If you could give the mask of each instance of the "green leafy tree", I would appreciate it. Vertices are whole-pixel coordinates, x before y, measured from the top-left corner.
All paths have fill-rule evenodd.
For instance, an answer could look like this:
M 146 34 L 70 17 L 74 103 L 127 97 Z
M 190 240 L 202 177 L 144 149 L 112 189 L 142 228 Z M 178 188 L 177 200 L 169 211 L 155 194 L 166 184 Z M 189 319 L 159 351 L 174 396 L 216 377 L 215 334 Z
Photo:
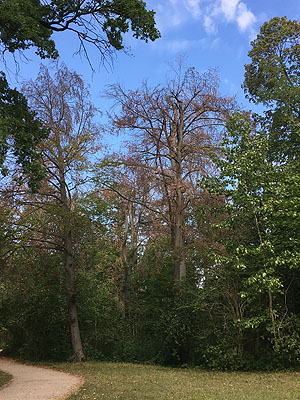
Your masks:
M 26 98 L 16 90 L 9 88 L 7 81 L 3 73 L 1 73 L 0 78 L 0 169 L 2 175 L 6 175 L 11 167 L 9 163 L 10 156 L 14 156 L 15 160 L 22 168 L 25 174 L 29 176 L 29 184 L 32 190 L 36 190 L 43 175 L 43 170 L 40 164 L 40 155 L 37 146 L 41 140 L 47 137 L 47 129 L 44 128 L 40 120 L 36 118 L 35 113 L 29 109 Z
M 268 156 L 271 163 L 277 166 L 276 170 L 279 172 L 278 185 L 280 184 L 280 193 L 274 198 L 273 211 L 273 222 L 272 231 L 276 230 L 277 236 L 277 247 L 281 249 L 278 263 L 287 263 L 292 267 L 299 267 L 299 259 L 300 225 L 299 203 L 300 193 L 300 132 L 299 117 L 300 91 L 299 87 L 300 79 L 300 26 L 299 21 L 276 17 L 262 25 L 260 33 L 252 43 L 252 48 L 249 53 L 252 62 L 246 66 L 244 87 L 247 94 L 254 102 L 263 104 L 268 107 L 264 117 L 260 118 L 260 122 L 268 134 L 269 142 Z
M 300 134 L 299 115 L 300 43 L 300 26 L 299 21 L 276 17 L 262 25 L 259 36 L 252 43 L 252 48 L 249 53 L 252 62 L 246 66 L 244 86 L 247 96 L 256 103 L 261 103 L 267 107 L 265 115 L 259 119 L 262 126 L 267 132 L 269 146 L 268 155 L 269 159 L 277 173 L 277 191 L 269 208 L 272 213 L 272 218 L 270 228 L 274 238 L 275 253 L 277 257 L 275 261 L 277 268 L 285 269 L 285 280 L 290 289 L 289 302 L 289 309 L 295 313 L 299 313 L 297 286 L 291 276 L 297 273 L 300 263 L 299 247 L 300 241 L 300 216 L 299 212 L 300 192 Z M 298 339 L 293 342 L 299 344 L 299 335 L 296 330 L 290 329 L 288 336 L 295 338 L 298 334 Z M 289 351 L 296 352 L 296 347 L 291 345 Z M 294 319 L 293 314 L 289 314 L 290 320 Z M 285 342 L 291 343 L 290 339 Z
M 271 137 L 273 146 L 270 149 L 276 159 L 288 157 L 290 159 L 297 157 L 299 161 L 300 137 L 299 112 L 300 90 L 300 70 L 299 66 L 300 54 L 300 25 L 298 21 L 287 20 L 286 17 L 275 17 L 262 25 L 260 33 L 252 43 L 252 48 L 248 54 L 251 59 L 251 63 L 245 66 L 245 77 L 244 86 L 245 92 L 248 98 L 257 104 L 261 103 L 267 107 L 264 120 L 265 127 L 272 133 Z
M 252 119 L 240 113 L 230 118 L 227 124 L 228 133 L 222 145 L 222 157 L 216 160 L 221 173 L 214 183 L 210 180 L 211 189 L 225 196 L 224 221 L 218 225 L 219 241 L 223 244 L 226 254 L 216 256 L 216 266 L 233 288 L 229 291 L 231 298 L 235 287 L 238 308 L 243 311 L 240 316 L 233 314 L 233 322 L 239 333 L 243 350 L 247 341 L 256 336 L 262 346 L 262 336 L 268 338 L 277 354 L 283 357 L 283 352 L 291 354 L 296 349 L 291 345 L 284 345 L 285 330 L 292 318 L 294 313 L 298 314 L 298 301 L 294 298 L 297 285 L 294 281 L 294 270 L 299 267 L 300 220 L 299 207 L 300 194 L 299 155 L 299 59 L 300 53 L 299 42 L 300 26 L 298 22 L 276 17 L 262 25 L 260 33 L 252 43 L 252 48 L 249 53 L 252 62 L 246 66 L 244 87 L 247 97 L 257 104 L 262 103 L 267 109 L 262 117 L 256 116 Z M 289 334 L 296 338 L 298 333 L 289 328 Z M 263 346 L 267 350 L 267 341 Z M 300 343 L 297 338 L 293 343 Z
M 234 298 L 233 310 L 240 310 L 232 314 L 232 319 L 238 335 L 242 355 L 246 337 L 258 335 L 268 337 L 276 352 L 280 350 L 285 323 L 289 307 L 294 308 L 294 302 L 286 300 L 292 293 L 293 269 L 299 267 L 299 258 L 298 235 L 295 229 L 299 223 L 297 207 L 299 203 L 298 187 L 292 174 L 288 179 L 286 167 L 272 161 L 270 157 L 273 140 L 270 133 L 255 128 L 255 123 L 244 115 L 237 113 L 227 123 L 228 132 L 222 143 L 222 157 L 214 159 L 221 172 L 215 180 L 207 179 L 209 190 L 224 196 L 226 200 L 223 209 L 223 221 L 216 225 L 219 241 L 224 247 L 226 253 L 216 255 L 215 260 L 220 276 L 226 284 L 227 301 L 231 302 Z
M 29 248 L 24 235 L 19 242 L 19 246 L 15 245 L 13 252 L 4 265 L 1 265 L 0 292 L 0 308 L 1 312 L 0 335 L 0 343 L 10 355 L 16 355 L 34 359 L 65 359 L 73 356 L 68 333 L 68 323 L 64 281 L 62 277 L 62 256 L 57 252 L 51 252 L 41 247 Z M 20 227 L 16 228 L 16 220 L 12 230 L 16 236 L 26 232 L 21 231 Z M 30 221 L 34 225 L 34 217 Z

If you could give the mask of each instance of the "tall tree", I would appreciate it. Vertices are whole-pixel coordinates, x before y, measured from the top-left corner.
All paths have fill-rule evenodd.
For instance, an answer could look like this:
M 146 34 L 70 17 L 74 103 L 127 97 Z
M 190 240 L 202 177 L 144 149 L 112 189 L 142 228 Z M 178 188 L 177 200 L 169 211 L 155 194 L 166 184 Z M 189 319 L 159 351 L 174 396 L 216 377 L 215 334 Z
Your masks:
M 163 86 L 149 87 L 146 82 L 139 90 L 125 92 L 119 84 L 111 86 L 108 94 L 121 106 L 121 112 L 113 117 L 113 124 L 118 129 L 127 129 L 133 134 L 134 142 L 130 147 L 130 154 L 125 163 L 136 168 L 143 169 L 154 185 L 151 191 L 153 206 L 164 218 L 164 224 L 168 225 L 171 239 L 174 250 L 174 277 L 177 282 L 186 276 L 185 234 L 186 226 L 186 209 L 195 199 L 196 183 L 201 174 L 209 171 L 212 165 L 209 159 L 209 155 L 219 138 L 223 129 L 225 120 L 234 106 L 233 99 L 222 97 L 218 91 L 218 78 L 213 70 L 200 75 L 194 68 L 190 68 L 183 72 L 179 63 L 178 74 Z
M 267 108 L 264 116 L 258 120 L 268 136 L 269 149 L 268 158 L 279 175 L 278 182 L 280 189 L 281 195 L 275 199 L 276 204 L 273 211 L 275 224 L 272 229 L 277 231 L 277 247 L 281 254 L 281 262 L 287 262 L 286 256 L 290 266 L 296 266 L 299 262 L 300 219 L 299 210 L 300 186 L 300 122 L 299 118 L 300 92 L 299 86 L 300 80 L 300 48 L 299 44 L 300 36 L 300 25 L 298 21 L 289 20 L 285 17 L 275 17 L 262 25 L 260 33 L 252 43 L 252 48 L 249 53 L 252 62 L 246 66 L 244 86 L 246 94 L 255 102 L 264 104 Z
M 265 23 L 261 28 L 260 33 L 252 43 L 252 48 L 249 53 L 251 61 L 246 67 L 244 86 L 247 97 L 257 104 L 262 103 L 267 109 L 263 116 L 256 116 L 252 119 L 245 115 L 237 114 L 227 122 L 227 135 L 223 143 L 222 158 L 215 160 L 221 171 L 216 184 L 211 186 L 220 194 L 225 195 L 224 220 L 219 226 L 220 240 L 227 253 L 216 258 L 217 265 L 222 267 L 225 274 L 231 271 L 231 276 L 235 277 L 238 304 L 243 305 L 243 313 L 234 317 L 236 326 L 242 331 L 256 330 L 257 337 L 264 331 L 272 344 L 275 351 L 280 352 L 283 348 L 287 355 L 295 349 L 291 343 L 288 347 L 284 343 L 284 330 L 294 316 L 292 310 L 298 314 L 298 296 L 291 295 L 297 286 L 293 277 L 295 268 L 299 268 L 299 240 L 300 224 L 299 207 L 300 191 L 299 156 L 299 83 L 300 73 L 299 66 L 300 54 L 299 50 L 300 26 L 298 22 L 276 17 Z M 295 336 L 293 330 L 290 326 L 290 334 Z
M 227 127 L 227 134 L 222 143 L 221 157 L 215 161 L 219 168 L 220 174 L 213 180 L 208 177 L 213 192 L 223 195 L 226 200 L 224 206 L 220 209 L 223 213 L 223 221 L 217 224 L 219 241 L 224 247 L 225 253 L 216 255 L 215 262 L 219 269 L 220 275 L 228 287 L 229 301 L 235 302 L 232 315 L 233 323 L 239 327 L 240 356 L 243 348 L 243 330 L 252 327 L 258 328 L 266 323 L 271 325 L 272 339 L 276 344 L 278 333 L 275 319 L 281 315 L 277 307 L 277 315 L 274 309 L 274 297 L 281 293 L 282 287 L 280 273 L 276 267 L 278 263 L 277 242 L 276 217 L 274 213 L 276 206 L 276 198 L 281 196 L 280 174 L 268 159 L 269 141 L 265 132 L 256 131 L 248 118 L 244 115 L 237 113 L 228 120 Z
M 32 240 L 42 240 L 40 235 L 43 230 L 49 244 L 49 241 L 64 253 L 65 274 L 71 335 L 75 360 L 81 361 L 84 357 L 80 336 L 79 326 L 76 303 L 76 294 L 74 270 L 74 240 L 76 228 L 74 224 L 74 200 L 85 182 L 90 155 L 94 153 L 96 149 L 95 143 L 99 137 L 99 131 L 92 121 L 97 109 L 88 101 L 89 92 L 81 78 L 75 73 L 62 66 L 52 78 L 48 68 L 42 67 L 37 79 L 29 82 L 23 87 L 30 104 L 49 131 L 49 137 L 40 146 L 44 166 L 47 172 L 47 176 L 38 194 L 30 201 L 30 205 L 46 212 L 51 218 L 48 234 L 42 228 L 37 236 L 33 235 Z
M 252 43 L 252 48 L 248 54 L 252 62 L 245 66 L 245 76 L 244 87 L 246 95 L 249 99 L 257 104 L 261 103 L 267 107 L 267 111 L 263 120 L 265 128 L 271 132 L 273 158 L 280 158 L 283 162 L 285 157 L 292 159 L 296 157 L 299 161 L 300 141 L 299 109 L 300 91 L 300 71 L 299 67 L 300 53 L 299 41 L 300 39 L 300 25 L 298 21 L 287 20 L 286 17 L 275 17 L 262 25 L 260 33 Z

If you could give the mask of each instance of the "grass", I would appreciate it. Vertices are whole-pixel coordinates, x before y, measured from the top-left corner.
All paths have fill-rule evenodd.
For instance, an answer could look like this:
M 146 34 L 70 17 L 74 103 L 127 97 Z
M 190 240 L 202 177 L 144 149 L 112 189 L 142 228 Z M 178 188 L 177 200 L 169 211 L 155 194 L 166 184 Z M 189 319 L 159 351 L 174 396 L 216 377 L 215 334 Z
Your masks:
M 52 367 L 85 377 L 85 383 L 76 394 L 71 395 L 67 400 L 110 400 L 114 399 L 127 400 L 257 400 L 300 400 L 300 374 L 296 372 L 264 373 L 239 373 L 211 372 L 198 369 L 178 369 L 122 363 L 87 362 L 80 364 L 69 364 L 65 363 L 53 364 Z
M 12 378 L 12 376 L 0 370 L 0 387 L 4 385 L 9 382 Z

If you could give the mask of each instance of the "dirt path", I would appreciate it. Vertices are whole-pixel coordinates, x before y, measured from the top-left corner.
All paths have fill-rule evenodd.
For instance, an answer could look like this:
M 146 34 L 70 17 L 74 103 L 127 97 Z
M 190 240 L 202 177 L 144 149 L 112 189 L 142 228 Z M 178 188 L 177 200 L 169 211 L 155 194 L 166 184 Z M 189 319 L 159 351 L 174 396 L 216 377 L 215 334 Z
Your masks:
M 4 358 L 0 360 L 0 369 L 3 371 L 13 375 L 13 380 L 8 383 L 3 389 L 0 389 L 0 400 L 60 400 L 64 399 L 78 388 L 83 383 L 83 379 L 70 374 L 45 368 L 31 366 L 17 363 Z

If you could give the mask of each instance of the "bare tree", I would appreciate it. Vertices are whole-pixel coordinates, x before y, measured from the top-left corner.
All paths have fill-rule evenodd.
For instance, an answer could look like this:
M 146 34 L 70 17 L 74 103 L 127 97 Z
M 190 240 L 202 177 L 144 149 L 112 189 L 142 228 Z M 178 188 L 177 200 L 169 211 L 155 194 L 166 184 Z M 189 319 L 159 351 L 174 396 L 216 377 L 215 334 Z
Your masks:
M 54 79 L 47 68 L 42 67 L 37 79 L 24 85 L 23 89 L 29 101 L 30 106 L 37 112 L 38 116 L 49 130 L 49 138 L 42 143 L 40 148 L 44 165 L 47 175 L 38 194 L 27 196 L 30 208 L 51 215 L 51 226 L 46 233 L 42 226 L 32 234 L 31 241 L 40 241 L 63 252 L 66 286 L 69 314 L 70 327 L 74 358 L 78 361 L 84 360 L 84 355 L 81 342 L 76 303 L 76 293 L 74 271 L 74 231 L 73 217 L 74 199 L 87 179 L 86 170 L 89 163 L 89 156 L 97 150 L 96 142 L 99 132 L 92 121 L 96 111 L 93 105 L 88 100 L 89 93 L 82 80 L 75 72 L 71 72 L 63 65 L 55 74 Z
M 234 99 L 223 97 L 218 93 L 219 82 L 215 71 L 211 70 L 202 74 L 198 73 L 194 68 L 190 68 L 183 72 L 180 64 L 175 78 L 168 80 L 165 86 L 157 86 L 152 88 L 145 82 L 140 89 L 133 91 L 126 91 L 118 84 L 109 87 L 108 94 L 121 108 L 120 112 L 112 117 L 113 123 L 117 130 L 129 130 L 134 138 L 133 143 L 129 144 L 129 150 L 126 163 L 132 167 L 144 169 L 146 175 L 155 183 L 151 194 L 153 206 L 163 215 L 168 225 L 174 250 L 174 274 L 176 282 L 186 276 L 185 235 L 186 209 L 196 200 L 199 193 L 198 181 L 201 175 L 213 172 L 213 167 L 210 157 L 211 152 L 216 150 L 217 145 L 224 128 L 224 124 L 227 116 L 235 106 Z

